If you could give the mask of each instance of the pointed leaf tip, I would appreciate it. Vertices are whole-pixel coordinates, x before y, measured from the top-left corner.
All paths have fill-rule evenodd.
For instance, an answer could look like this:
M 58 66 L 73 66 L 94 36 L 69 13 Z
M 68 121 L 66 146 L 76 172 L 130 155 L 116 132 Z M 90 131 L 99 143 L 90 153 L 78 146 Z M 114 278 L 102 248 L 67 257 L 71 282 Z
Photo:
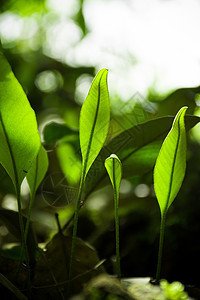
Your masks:
M 161 211 L 161 215 L 167 212 L 168 209 L 174 200 L 181 187 L 185 175 L 186 165 L 186 134 L 184 118 L 187 108 L 186 106 L 180 109 L 174 119 L 171 130 L 169 132 L 163 143 L 158 156 L 156 162 L 154 169 L 154 187 L 156 195 Z
M 96 158 L 102 148 L 107 136 L 109 126 L 110 116 L 110 109 L 109 96 L 107 83 L 107 79 L 108 69 L 101 69 L 97 74 L 92 83 L 91 87 L 87 96 L 83 104 L 80 115 L 80 142 L 83 164 L 84 173 L 84 177 L 86 176 L 92 164 Z
M 122 174 L 122 167 L 120 159 L 115 154 L 111 154 L 105 161 L 105 167 L 109 176 L 111 182 L 114 190 L 115 190 L 118 195 L 119 193 L 120 186 Z

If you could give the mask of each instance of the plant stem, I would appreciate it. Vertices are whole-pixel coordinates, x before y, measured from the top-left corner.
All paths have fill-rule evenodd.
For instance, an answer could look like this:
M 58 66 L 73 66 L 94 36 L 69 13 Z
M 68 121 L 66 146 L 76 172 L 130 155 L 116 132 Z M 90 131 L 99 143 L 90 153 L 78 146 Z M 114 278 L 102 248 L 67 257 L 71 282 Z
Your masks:
M 120 280 L 121 277 L 120 262 L 119 242 L 119 220 L 118 211 L 119 195 L 117 191 L 115 177 L 115 159 L 111 159 L 113 160 L 113 183 L 114 193 L 115 211 L 115 227 L 116 245 L 116 260 L 117 272 L 117 276 Z
M 16 186 L 16 193 L 18 206 L 19 220 L 20 229 L 21 233 L 22 247 L 22 253 L 24 248 L 24 251 L 26 263 L 27 279 L 28 296 L 32 295 L 31 294 L 31 281 L 30 270 L 29 257 L 28 252 L 27 245 L 25 237 L 25 233 L 24 228 L 23 218 L 21 206 L 21 198 L 20 187 L 17 183 Z
M 166 216 L 167 210 L 165 210 L 163 214 L 161 216 L 160 234 L 159 246 L 158 259 L 157 265 L 156 278 L 155 284 L 159 284 L 161 269 L 162 258 L 163 250 L 164 234 L 165 230 Z
M 83 188 L 84 180 L 85 176 L 84 174 L 85 172 L 82 173 L 80 184 L 78 197 L 75 211 L 74 220 L 73 232 L 72 241 L 71 252 L 69 269 L 68 286 L 67 293 L 69 299 L 71 292 L 71 287 L 72 275 L 74 260 L 75 250 L 77 234 L 78 223 L 79 211 L 81 200 Z
M 27 243 L 28 229 L 29 231 L 30 220 L 32 209 L 33 204 L 35 197 L 35 193 L 34 193 L 30 195 L 30 200 L 29 204 L 28 211 L 27 219 L 25 229 L 25 240 Z
M 119 223 L 118 208 L 118 204 L 117 206 L 118 200 L 116 198 L 117 196 L 115 192 L 115 227 L 116 243 L 116 260 L 117 272 L 117 276 L 120 280 L 121 276 L 120 263 L 120 259 L 119 244 Z

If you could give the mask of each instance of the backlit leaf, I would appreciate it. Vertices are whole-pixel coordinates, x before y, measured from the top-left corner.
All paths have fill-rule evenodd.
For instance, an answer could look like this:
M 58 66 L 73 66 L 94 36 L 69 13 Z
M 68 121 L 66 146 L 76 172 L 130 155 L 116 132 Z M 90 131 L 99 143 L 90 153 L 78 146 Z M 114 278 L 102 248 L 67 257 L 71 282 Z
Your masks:
M 15 77 L 8 63 L 1 53 L 0 56 L 0 64 L 1 68 L 0 77 L 0 145 L 1 143 L 0 152 L 0 162 L 6 170 L 13 182 L 15 187 L 19 187 L 31 166 L 33 160 L 36 156 L 40 146 L 40 141 L 35 114 L 31 107 L 21 86 Z
M 114 154 L 110 155 L 105 161 L 105 166 L 109 176 L 115 193 L 117 197 L 116 196 L 117 202 L 117 207 L 118 205 L 118 198 L 121 180 L 122 174 L 122 170 L 121 163 L 118 157 Z
M 172 203 L 176 196 L 182 184 L 185 175 L 186 165 L 186 134 L 184 118 L 187 108 L 188 107 L 184 107 L 180 109 L 175 118 L 171 129 L 164 141 L 155 164 L 154 173 L 154 185 L 155 191 L 158 201 L 160 208 L 162 214 L 167 211 L 169 207 Z
M 80 143 L 84 169 L 83 172 L 85 177 L 92 164 L 99 153 L 105 141 L 108 132 L 110 116 L 110 112 L 109 97 L 107 83 L 107 69 L 102 69 L 97 74 L 93 81 L 90 89 L 88 95 L 85 100 L 82 107 L 80 117 Z

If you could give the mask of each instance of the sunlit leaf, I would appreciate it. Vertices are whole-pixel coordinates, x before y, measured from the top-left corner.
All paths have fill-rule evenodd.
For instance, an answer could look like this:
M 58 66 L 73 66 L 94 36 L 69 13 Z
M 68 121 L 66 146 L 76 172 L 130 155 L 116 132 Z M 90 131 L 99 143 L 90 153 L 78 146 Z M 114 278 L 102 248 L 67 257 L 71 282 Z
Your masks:
M 80 143 L 84 169 L 85 167 L 84 176 L 86 178 L 87 173 L 95 159 L 99 153 L 105 141 L 108 132 L 110 116 L 110 112 L 109 97 L 107 83 L 107 69 L 102 69 L 97 74 L 93 81 L 87 97 L 85 100 L 81 110 L 80 119 Z
M 182 184 L 185 175 L 186 165 L 186 133 L 184 121 L 184 117 L 187 109 L 187 107 L 182 107 L 179 111 L 176 116 L 171 129 L 169 133 L 163 143 L 156 162 L 154 170 L 154 186 L 156 195 L 160 208 L 162 214 L 167 210 L 175 198 Z
M 96 158 L 102 148 L 107 136 L 109 127 L 110 115 L 110 110 L 109 97 L 107 83 L 107 69 L 103 69 L 98 72 L 92 83 L 91 87 L 82 107 L 80 115 L 80 123 L 79 127 L 80 135 L 80 144 L 82 156 L 82 170 L 78 196 L 74 218 L 73 235 L 71 252 L 69 272 L 68 281 L 68 297 L 70 296 L 72 283 L 72 279 L 74 259 L 76 242 L 78 223 L 78 219 L 80 206 L 82 195 L 83 187 L 85 180 L 87 174 L 92 164 Z
M 121 163 L 118 157 L 114 154 L 111 154 L 105 161 L 105 166 L 112 184 L 114 191 L 117 197 L 117 205 L 118 207 L 119 192 L 121 180 L 122 174 L 122 170 Z
M 15 187 L 19 187 L 30 168 L 33 160 L 36 156 L 40 146 L 40 141 L 35 114 L 31 107 L 21 86 L 15 77 L 9 65 L 1 53 L 0 56 L 0 63 L 1 67 L 0 78 L 0 139 L 1 143 L 0 152 L 0 162 L 6 170 L 12 180 Z

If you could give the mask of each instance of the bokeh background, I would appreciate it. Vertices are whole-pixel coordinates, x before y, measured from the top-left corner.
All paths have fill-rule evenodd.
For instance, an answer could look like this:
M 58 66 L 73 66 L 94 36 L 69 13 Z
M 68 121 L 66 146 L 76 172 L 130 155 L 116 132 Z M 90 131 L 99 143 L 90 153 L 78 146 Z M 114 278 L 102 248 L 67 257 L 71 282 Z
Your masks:
M 0 0 L 0 36 L 2 48 L 17 78 L 23 87 L 36 114 L 42 139 L 48 152 L 49 168 L 46 176 L 37 193 L 32 215 L 33 228 L 41 246 L 49 240 L 57 230 L 55 215 L 57 211 L 62 227 L 66 224 L 73 213 L 80 174 L 81 165 L 78 138 L 79 112 L 94 76 L 99 69 L 106 67 L 109 71 L 108 81 L 111 105 L 111 128 L 109 134 L 109 139 L 133 126 L 151 119 L 167 115 L 174 115 L 183 105 L 187 105 L 189 114 L 200 115 L 200 41 L 199 37 L 200 23 L 200 4 L 198 0 L 134 0 Z M 162 276 L 170 280 L 179 280 L 185 283 L 199 285 L 200 251 L 200 188 L 200 142 L 199 125 L 189 132 L 188 142 L 187 172 L 182 188 L 168 214 L 164 251 Z M 123 178 L 120 193 L 120 240 L 122 273 L 124 277 L 138 277 L 155 276 L 158 247 L 160 216 L 159 208 L 153 190 L 152 170 L 153 157 L 146 169 L 141 161 L 141 172 L 128 178 Z M 105 268 L 111 274 L 115 273 L 114 207 L 111 186 L 107 185 L 91 193 L 81 210 L 78 235 L 96 248 L 100 259 L 106 259 Z M 17 204 L 12 185 L 2 167 L 0 177 L 0 204 L 2 208 L 17 210 Z M 2 222 L 0 226 L 0 242 L 2 249 L 12 247 L 17 241 Z M 24 214 L 27 209 L 29 195 L 28 184 L 24 181 L 22 189 Z M 67 125 L 63 133 L 58 125 L 54 125 L 44 137 L 44 128 L 50 121 Z M 66 233 L 71 234 L 72 225 L 68 225 Z M 158 148 L 152 156 L 157 155 Z M 134 168 L 134 164 L 129 167 Z

